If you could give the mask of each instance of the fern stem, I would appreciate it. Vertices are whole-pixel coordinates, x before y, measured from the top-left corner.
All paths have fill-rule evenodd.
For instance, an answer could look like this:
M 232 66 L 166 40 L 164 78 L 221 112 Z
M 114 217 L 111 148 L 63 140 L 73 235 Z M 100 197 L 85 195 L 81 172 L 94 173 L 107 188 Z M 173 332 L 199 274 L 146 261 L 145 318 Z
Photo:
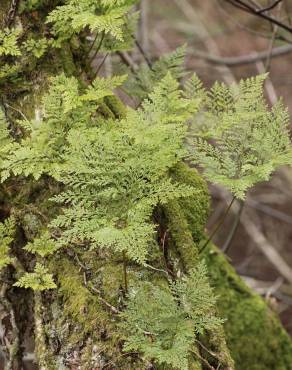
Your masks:
M 97 55 L 101 47 L 105 36 L 105 33 L 104 30 L 101 36 L 101 39 L 98 45 L 96 50 L 91 58 L 89 62 L 89 66 L 91 64 Z M 95 44 L 95 41 L 94 42 Z
M 98 33 L 97 31 L 96 34 L 92 43 L 93 44 L 91 44 L 86 56 L 88 58 L 97 40 L 99 34 Z
M 224 222 L 233 204 L 236 199 L 236 197 L 233 197 L 229 205 L 226 209 L 222 217 L 217 224 L 211 233 L 211 234 L 205 243 L 199 251 L 199 254 L 201 254 L 212 240 L 214 236 L 220 228 Z
M 124 288 L 126 295 L 128 292 L 128 285 L 127 268 L 126 255 L 124 251 L 123 252 L 123 265 L 124 281 Z
M 244 206 L 244 202 L 241 200 L 239 200 L 239 208 L 237 212 L 236 217 L 233 224 L 231 229 L 223 246 L 221 250 L 225 253 L 227 253 L 229 249 L 234 236 L 238 228 L 240 221 L 241 216 Z

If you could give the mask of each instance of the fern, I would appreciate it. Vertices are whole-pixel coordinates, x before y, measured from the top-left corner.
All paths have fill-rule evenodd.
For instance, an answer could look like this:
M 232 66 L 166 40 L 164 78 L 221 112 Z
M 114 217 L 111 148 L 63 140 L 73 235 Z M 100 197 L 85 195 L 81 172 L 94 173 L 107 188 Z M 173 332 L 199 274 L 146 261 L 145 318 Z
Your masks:
M 35 267 L 34 272 L 30 273 L 25 273 L 15 284 L 14 282 L 14 286 L 27 289 L 29 288 L 35 291 L 40 291 L 57 288 L 55 283 L 54 283 L 52 275 L 48 273 L 48 269 L 43 266 L 42 264 L 38 263 L 37 263 Z
M 204 174 L 208 180 L 222 185 L 229 189 L 236 197 L 243 199 L 248 189 L 258 182 L 268 180 L 272 172 L 279 166 L 286 164 L 291 164 L 292 156 L 291 144 L 288 133 L 289 117 L 287 110 L 280 101 L 270 110 L 268 109 L 263 96 L 263 84 L 265 75 L 241 81 L 238 86 L 227 87 L 226 85 L 216 83 L 210 91 L 204 106 L 199 113 L 198 120 L 204 123 L 192 128 L 194 137 L 190 142 L 190 152 L 194 162 L 204 168 Z
M 48 47 L 49 43 L 47 39 L 43 38 L 38 40 L 33 39 L 29 39 L 22 44 L 27 52 L 32 52 L 33 55 L 37 58 L 38 58 L 42 57 L 45 53 Z
M 176 369 L 180 369 L 189 370 L 188 361 L 194 342 L 196 334 L 202 334 L 205 330 L 214 329 L 221 325 L 222 321 L 214 315 L 216 299 L 214 297 L 213 292 L 208 283 L 205 264 L 200 263 L 196 269 L 191 270 L 189 275 L 182 278 L 182 280 L 171 284 L 171 289 L 167 287 L 158 287 L 148 282 L 144 282 L 136 289 L 131 291 L 128 303 L 125 310 L 121 315 L 122 322 L 120 325 L 126 335 L 125 351 L 138 351 L 142 353 L 144 357 L 150 360 L 154 359 L 156 363 L 169 366 Z
M 5 56 L 9 56 L 9 55 L 13 56 L 17 56 L 21 55 L 21 52 L 17 44 L 19 35 L 21 33 L 19 29 L 14 29 L 12 30 L 8 28 L 3 29 L 5 30 L 0 30 L 0 56 L 4 55 Z
M 13 238 L 15 231 L 15 220 L 12 218 L 8 218 L 2 223 L 0 223 L 0 270 L 11 263 L 13 259 L 11 257 L 9 251 L 10 253 L 10 245 L 13 240 Z
M 82 243 L 89 244 L 91 248 L 110 248 L 115 252 L 127 252 L 128 256 L 139 263 L 145 263 L 149 246 L 154 240 L 155 226 L 151 221 L 151 214 L 157 204 L 192 194 L 195 190 L 191 187 L 173 182 L 168 172 L 171 167 L 184 157 L 185 151 L 183 143 L 187 128 L 184 123 L 195 111 L 197 106 L 196 101 L 184 98 L 177 82 L 168 74 L 155 88 L 153 92 L 138 111 L 128 109 L 126 118 L 119 121 L 96 119 L 96 108 L 105 96 L 111 95 L 113 89 L 123 82 L 124 76 L 107 79 L 96 79 L 89 88 L 82 90 L 75 78 L 62 75 L 52 80 L 52 86 L 43 99 L 43 112 L 41 122 L 27 121 L 19 123 L 30 134 L 21 141 L 17 148 L 4 162 L 2 174 L 3 181 L 12 171 L 14 175 L 32 175 L 37 179 L 45 172 L 66 185 L 66 191 L 54 198 L 59 204 L 66 204 L 62 214 L 50 225 L 62 231 L 62 235 L 57 242 L 57 247 Z M 38 241 L 26 249 L 36 252 L 39 245 Z
M 58 249 L 58 247 L 55 242 L 51 238 L 48 231 L 47 230 L 40 238 L 36 238 L 33 242 L 28 243 L 23 249 L 31 253 L 36 254 L 42 257 L 46 257 L 47 256 L 55 253 Z
M 183 141 L 186 130 L 183 122 L 191 115 L 195 108 L 192 100 L 184 99 L 176 81 L 169 74 L 160 83 L 138 111 L 129 109 L 126 118 L 118 122 L 112 121 L 99 122 L 99 126 L 82 131 L 72 129 L 68 136 L 68 148 L 63 158 L 65 165 L 61 178 L 68 190 L 54 198 L 57 202 L 66 204 L 63 213 L 51 225 L 63 230 L 60 241 L 63 245 L 83 243 L 88 243 L 93 248 L 99 247 L 110 248 L 116 252 L 126 251 L 128 256 L 139 263 L 145 263 L 149 244 L 153 243 L 155 227 L 151 221 L 151 214 L 156 205 L 179 197 L 191 195 L 195 190 L 190 187 L 174 183 L 167 172 L 184 154 Z
M 169 54 L 164 55 L 157 61 L 153 64 L 151 68 L 146 64 L 140 64 L 138 71 L 134 74 L 130 75 L 130 77 L 126 87 L 129 92 L 134 96 L 136 96 L 142 99 L 146 98 L 148 94 L 152 91 L 157 82 L 158 81 L 165 77 L 165 76 L 169 71 L 175 79 L 179 79 L 185 75 L 185 71 L 183 65 L 185 57 L 186 51 L 186 47 L 182 46 L 173 52 Z
M 75 34 L 78 33 L 87 27 L 93 32 L 97 32 L 112 36 L 119 41 L 123 41 L 123 29 L 126 23 L 126 16 L 135 2 L 127 0 L 121 1 L 117 1 L 97 2 L 93 0 L 67 0 L 65 5 L 59 6 L 48 15 L 47 22 L 52 24 L 52 32 L 57 38 L 55 45 L 60 46 L 63 41 L 67 40 Z
M 80 94 L 80 88 L 77 80 L 73 77 L 65 77 L 65 74 L 51 79 L 51 87 L 48 93 L 43 98 L 43 109 L 41 121 L 30 121 L 19 123 L 30 135 L 24 138 L 16 150 L 8 156 L 4 162 L 4 166 L 5 170 L 2 171 L 2 181 L 9 177 L 11 172 L 15 175 L 23 174 L 27 176 L 32 175 L 36 180 L 44 173 L 50 174 L 53 178 L 59 178 L 60 169 L 63 163 L 63 159 L 62 154 L 64 153 L 67 135 L 71 128 L 75 126 L 85 125 L 92 125 L 92 116 L 96 108 L 96 100 L 100 100 L 101 98 L 113 94 L 109 89 L 111 84 L 113 89 L 124 79 L 120 76 L 109 80 L 99 79 L 94 80 L 93 86 L 88 88 L 83 94 Z M 94 100 L 91 105 L 90 100 Z
M 113 95 L 113 89 L 123 84 L 124 81 L 126 80 L 127 76 L 113 76 L 115 77 L 105 79 L 103 78 L 97 78 L 93 81 L 92 85 L 88 88 L 86 93 L 81 96 L 81 100 L 95 101 L 99 101 L 104 97 Z

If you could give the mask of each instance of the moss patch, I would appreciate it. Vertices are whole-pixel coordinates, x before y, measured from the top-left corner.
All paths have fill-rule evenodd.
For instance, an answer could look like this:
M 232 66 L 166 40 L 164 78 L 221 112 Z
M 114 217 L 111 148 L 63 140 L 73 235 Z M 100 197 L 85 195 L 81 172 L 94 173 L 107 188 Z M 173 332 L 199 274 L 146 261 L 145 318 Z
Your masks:
M 221 316 L 227 319 L 224 326 L 227 338 L 227 344 L 235 361 L 237 370 L 288 370 L 292 369 L 292 343 L 290 338 L 283 328 L 276 314 L 270 310 L 268 306 L 262 298 L 250 290 L 236 273 L 216 247 L 213 247 L 205 252 L 204 256 L 208 264 L 211 282 L 218 297 L 218 308 Z

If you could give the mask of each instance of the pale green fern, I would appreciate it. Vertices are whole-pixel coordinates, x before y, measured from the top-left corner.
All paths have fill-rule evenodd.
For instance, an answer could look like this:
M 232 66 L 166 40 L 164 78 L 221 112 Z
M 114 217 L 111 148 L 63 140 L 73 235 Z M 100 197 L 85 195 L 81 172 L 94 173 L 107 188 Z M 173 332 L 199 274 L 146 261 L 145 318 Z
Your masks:
M 124 77 L 116 77 L 107 80 L 98 78 L 94 81 L 92 86 L 85 90 L 81 93 L 78 81 L 73 77 L 66 77 L 64 74 L 51 79 L 51 86 L 49 92 L 43 97 L 42 112 L 42 116 L 40 120 L 23 121 L 18 123 L 25 129 L 28 134 L 20 143 L 15 150 L 7 155 L 3 162 L 2 181 L 9 177 L 12 173 L 15 175 L 32 175 L 36 180 L 44 173 L 48 174 L 57 179 L 59 178 L 60 172 L 64 162 L 63 155 L 65 151 L 67 135 L 71 129 L 81 127 L 85 128 L 93 125 L 94 115 L 98 105 L 102 98 L 113 94 L 112 89 L 118 86 L 124 79 Z M 2 150 L 7 153 L 7 148 Z
M 186 74 L 184 67 L 184 61 L 187 47 L 183 46 L 176 49 L 176 50 L 169 54 L 164 55 L 161 57 L 150 67 L 145 63 L 140 65 L 138 70 L 134 73 L 135 74 L 131 73 L 126 86 L 127 91 L 133 96 L 140 97 L 138 98 L 142 99 L 146 98 L 153 89 L 159 80 L 165 77 L 165 76 L 169 71 L 173 77 L 173 78 L 178 79 L 182 77 Z
M 200 263 L 196 268 L 190 271 L 189 275 L 183 277 L 182 280 L 171 284 L 171 290 L 168 286 L 163 287 L 159 287 L 147 282 L 141 282 L 139 287 L 131 290 L 128 303 L 124 312 L 120 315 L 122 319 L 121 327 L 126 334 L 124 351 L 138 351 L 142 353 L 144 357 L 150 360 L 154 360 L 158 364 L 166 365 L 174 369 L 189 370 L 188 358 L 194 345 L 195 338 L 198 333 L 202 334 L 207 330 L 214 329 L 222 324 L 222 320 L 214 315 L 216 299 L 209 284 L 204 263 Z
M 30 273 L 26 273 L 13 285 L 20 288 L 24 288 L 28 289 L 29 288 L 35 291 L 41 291 L 56 288 L 56 284 L 55 284 L 52 276 L 49 272 L 48 274 L 48 269 L 38 262 L 35 267 L 34 272 Z
M 185 185 L 174 183 L 168 173 L 169 169 L 185 155 L 183 144 L 186 131 L 185 122 L 196 109 L 196 101 L 184 99 L 176 81 L 168 74 L 157 86 L 149 97 L 137 111 L 129 109 L 125 118 L 119 121 L 100 121 L 98 126 L 86 130 L 72 129 L 68 135 L 68 146 L 63 157 L 64 165 L 61 177 L 68 190 L 55 197 L 55 201 L 66 204 L 62 214 L 51 225 L 62 230 L 62 236 L 59 242 L 64 245 L 84 243 L 94 248 L 103 247 L 118 252 L 125 251 L 131 259 L 145 264 L 149 244 L 153 243 L 155 228 L 151 220 L 152 211 L 158 204 L 194 193 L 195 189 Z
M 104 33 L 105 35 L 109 35 L 120 41 L 123 41 L 123 31 L 127 22 L 127 15 L 135 2 L 131 0 L 116 1 L 114 0 L 103 2 L 97 2 L 93 0 L 67 0 L 64 5 L 56 7 L 49 15 L 46 22 L 52 24 L 52 32 L 57 37 L 55 45 L 60 46 L 63 41 L 67 40 L 87 27 L 93 32 Z
M 34 239 L 33 242 L 28 243 L 23 249 L 31 253 L 36 254 L 42 257 L 45 257 L 49 255 L 53 254 L 58 250 L 58 246 L 56 244 L 54 240 L 52 240 L 48 231 L 45 231 L 41 236 L 41 237 Z
M 272 172 L 281 165 L 292 163 L 292 153 L 288 127 L 289 123 L 288 111 L 283 105 L 281 101 L 277 103 L 269 110 L 263 96 L 263 85 L 266 75 L 261 75 L 256 77 L 241 81 L 238 85 L 229 87 L 223 84 L 216 83 L 207 95 L 204 90 L 197 90 L 198 96 L 201 96 L 204 103 L 195 119 L 192 128 L 193 137 L 190 141 L 190 155 L 194 163 L 204 168 L 204 174 L 209 181 L 223 185 L 237 197 L 243 199 L 248 189 L 259 182 L 268 180 Z
M 5 222 L 0 223 L 0 270 L 10 264 L 13 260 L 11 256 L 10 255 L 10 244 L 12 243 L 15 231 L 15 221 L 13 218 L 9 218 L 4 221 Z
M 12 29 L 6 28 L 2 30 L 0 30 L 0 56 L 4 55 L 5 56 L 17 56 L 21 55 L 21 52 L 17 43 L 18 42 L 18 38 L 20 34 L 21 33 L 19 29 Z

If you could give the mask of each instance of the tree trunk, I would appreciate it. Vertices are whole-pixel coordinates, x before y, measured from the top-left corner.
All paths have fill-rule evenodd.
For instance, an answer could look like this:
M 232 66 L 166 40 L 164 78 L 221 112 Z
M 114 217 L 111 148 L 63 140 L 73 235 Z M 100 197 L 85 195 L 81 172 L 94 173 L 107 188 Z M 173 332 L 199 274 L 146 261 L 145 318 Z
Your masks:
M 13 245 L 13 251 L 17 259 L 13 267 L 9 267 L 1 275 L 0 329 L 3 329 L 8 340 L 3 358 L 7 369 L 21 369 L 29 352 L 34 352 L 38 369 L 108 369 L 145 369 L 158 368 L 147 362 L 137 353 L 122 353 L 121 339 L 116 334 L 115 316 L 125 295 L 124 261 L 108 259 L 106 263 L 94 252 L 87 252 L 78 256 L 71 252 L 65 251 L 50 259 L 50 266 L 56 278 L 58 289 L 43 293 L 33 293 L 12 286 L 21 269 L 30 269 L 34 261 L 22 251 L 22 247 L 35 236 L 37 230 L 47 224 L 47 219 L 53 218 L 55 210 L 48 200 L 58 188 L 58 184 L 44 175 L 38 182 L 23 178 L 13 178 L 1 185 L 0 217 L 4 219 L 13 213 L 18 221 L 17 235 Z M 213 245 L 203 253 L 209 268 L 211 282 L 218 297 L 218 313 L 226 320 L 224 326 L 215 332 L 210 332 L 194 345 L 193 355 L 189 360 L 190 369 L 197 370 L 207 369 L 207 363 L 219 369 L 260 370 L 292 370 L 292 343 L 276 316 L 262 299 L 246 287 L 220 252 Z M 82 76 L 84 84 L 89 68 L 87 61 L 83 58 L 85 47 L 81 38 L 78 43 L 72 43 L 61 49 L 53 49 L 38 60 L 32 56 L 18 59 L 19 71 L 17 75 L 0 80 L 1 104 L 5 110 L 8 121 L 13 130 L 20 111 L 29 118 L 34 117 L 40 108 L 40 99 L 48 84 L 48 77 L 64 72 L 68 75 Z M 204 227 L 209 211 L 209 196 L 205 183 L 197 173 L 182 163 L 172 170 L 173 177 L 195 186 L 202 191 L 199 196 L 178 202 L 171 202 L 156 211 L 161 232 L 167 232 L 167 245 L 169 256 L 186 272 L 196 264 L 199 258 L 198 245 L 204 234 Z M 46 34 L 45 16 L 61 1 L 42 1 L 37 9 L 17 14 L 9 22 L 21 24 L 24 31 L 38 38 Z M 127 261 L 128 265 L 128 284 L 134 286 L 141 271 L 152 281 L 165 280 L 165 276 L 159 272 L 148 271 Z M 105 99 L 103 114 L 118 116 L 123 115 L 123 105 L 116 99 Z M 3 0 L 0 5 L 0 17 L 3 29 L 10 9 L 19 2 Z M 91 282 L 97 279 L 103 288 L 98 291 Z

